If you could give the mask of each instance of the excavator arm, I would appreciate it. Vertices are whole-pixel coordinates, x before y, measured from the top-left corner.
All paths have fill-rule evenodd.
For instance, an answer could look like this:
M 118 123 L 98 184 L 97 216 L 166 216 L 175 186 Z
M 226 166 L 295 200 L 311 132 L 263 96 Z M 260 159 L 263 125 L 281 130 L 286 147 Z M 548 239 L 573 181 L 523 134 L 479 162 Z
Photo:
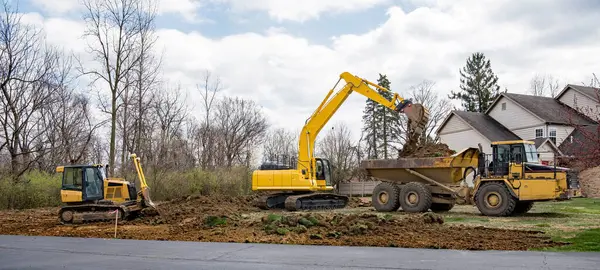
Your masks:
M 306 122 L 299 137 L 298 167 L 306 179 L 314 179 L 315 172 L 314 167 L 315 162 L 314 155 L 314 144 L 319 133 L 333 115 L 352 92 L 357 92 L 374 101 L 396 112 L 406 114 L 409 120 L 409 130 L 413 135 L 422 133 L 429 119 L 429 111 L 420 104 L 413 104 L 411 100 L 404 99 L 398 93 L 393 93 L 393 97 L 390 101 L 380 94 L 377 90 L 390 91 L 390 90 L 369 81 L 346 72 L 340 74 L 340 78 L 336 84 L 329 92 L 322 102 Z M 334 95 L 334 90 L 342 79 L 346 82 L 345 86 Z

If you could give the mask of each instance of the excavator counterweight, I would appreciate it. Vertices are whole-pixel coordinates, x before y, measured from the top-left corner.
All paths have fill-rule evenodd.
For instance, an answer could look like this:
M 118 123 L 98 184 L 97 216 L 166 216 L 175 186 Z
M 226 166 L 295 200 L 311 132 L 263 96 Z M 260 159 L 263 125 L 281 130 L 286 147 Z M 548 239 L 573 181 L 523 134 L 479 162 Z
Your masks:
M 395 92 L 390 100 L 380 94 L 380 90 L 390 92 L 390 90 L 344 71 L 338 81 L 313 113 L 306 121 L 299 136 L 298 158 L 296 168 L 286 166 L 276 167 L 262 166 L 253 172 L 252 179 L 252 190 L 257 191 L 274 191 L 275 193 L 261 197 L 257 203 L 259 207 L 264 209 L 275 208 L 284 208 L 288 210 L 335 208 L 342 208 L 347 205 L 348 197 L 330 192 L 334 189 L 334 181 L 332 177 L 332 168 L 328 159 L 313 156 L 316 138 L 320 131 L 352 92 L 356 92 L 396 112 L 405 114 L 408 119 L 408 132 L 410 138 L 418 138 L 425 128 L 429 120 L 429 112 L 422 104 L 413 104 L 412 100 L 406 100 Z M 334 93 L 334 90 L 341 80 L 345 81 L 345 85 L 338 91 Z

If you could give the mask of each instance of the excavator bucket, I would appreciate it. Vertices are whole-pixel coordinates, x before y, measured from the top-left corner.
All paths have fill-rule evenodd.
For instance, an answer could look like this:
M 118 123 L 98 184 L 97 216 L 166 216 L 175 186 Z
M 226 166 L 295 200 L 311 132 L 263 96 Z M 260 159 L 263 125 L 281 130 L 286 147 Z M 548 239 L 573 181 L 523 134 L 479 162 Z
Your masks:
M 417 104 L 411 103 L 413 104 L 409 104 L 403 109 L 403 113 L 405 113 L 410 121 L 409 122 L 409 128 L 416 134 L 420 135 L 424 131 L 429 119 L 429 111 L 421 104 Z

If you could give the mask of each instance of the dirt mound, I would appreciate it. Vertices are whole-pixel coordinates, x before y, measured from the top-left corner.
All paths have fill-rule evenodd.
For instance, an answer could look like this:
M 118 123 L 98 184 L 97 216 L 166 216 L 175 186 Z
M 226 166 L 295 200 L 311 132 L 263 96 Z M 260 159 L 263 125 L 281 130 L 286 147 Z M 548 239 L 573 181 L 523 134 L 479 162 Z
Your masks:
M 600 198 L 600 166 L 585 170 L 580 172 L 578 177 L 579 177 L 580 186 L 584 195 L 588 197 L 595 198 Z
M 354 197 L 350 197 L 349 200 L 347 207 L 351 208 L 364 207 L 370 207 L 372 206 L 371 201 L 366 198 Z
M 439 157 L 450 156 L 456 152 L 452 150 L 446 144 L 440 143 L 426 143 L 412 148 L 409 151 L 408 147 L 407 149 L 400 152 L 399 156 L 400 158 L 413 157 Z

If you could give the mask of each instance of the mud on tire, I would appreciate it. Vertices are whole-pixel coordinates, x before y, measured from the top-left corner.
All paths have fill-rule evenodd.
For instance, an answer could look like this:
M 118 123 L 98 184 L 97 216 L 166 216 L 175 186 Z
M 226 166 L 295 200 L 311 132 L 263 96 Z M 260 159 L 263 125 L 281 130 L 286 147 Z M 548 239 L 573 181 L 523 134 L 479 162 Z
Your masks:
M 417 182 L 410 182 L 402 187 L 400 194 L 400 204 L 402 208 L 405 212 L 426 212 L 432 205 L 432 195 L 430 191 L 425 184 Z
M 517 204 L 517 200 L 503 183 L 493 182 L 484 183 L 478 190 L 475 196 L 475 204 L 481 213 L 487 216 L 508 216 L 513 213 Z
M 399 199 L 399 195 L 400 191 L 399 187 L 391 183 L 386 182 L 382 182 L 375 187 L 373 191 L 372 198 L 372 204 L 377 211 L 382 212 L 389 212 L 398 210 L 400 206 Z

